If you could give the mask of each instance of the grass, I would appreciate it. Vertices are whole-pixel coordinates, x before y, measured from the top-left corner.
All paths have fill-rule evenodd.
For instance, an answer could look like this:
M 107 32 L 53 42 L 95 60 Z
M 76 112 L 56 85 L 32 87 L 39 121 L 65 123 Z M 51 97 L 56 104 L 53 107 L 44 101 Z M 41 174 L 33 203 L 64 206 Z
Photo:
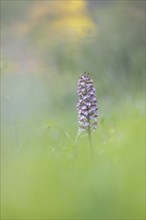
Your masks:
M 106 103 L 102 103 L 101 110 L 101 116 L 97 132 L 92 134 L 93 142 L 95 165 L 93 173 L 92 170 L 89 145 L 88 142 L 88 137 L 84 135 L 80 137 L 75 146 L 73 144 L 77 129 L 77 123 L 72 120 L 66 120 L 70 118 L 70 114 L 66 115 L 62 113 L 58 118 L 46 123 L 46 121 L 34 122 L 26 121 L 14 126 L 15 135 L 8 126 L 3 127 L 4 133 L 2 136 L 2 199 L 2 219 L 23 219 L 21 218 L 32 219 L 73 218 L 100 219 L 104 218 L 109 219 L 129 219 L 144 219 L 145 206 L 144 205 L 144 186 L 145 182 L 144 177 L 144 157 L 145 153 L 144 144 L 144 107 L 143 99 L 130 102 L 118 103 L 112 113 L 107 114 L 106 109 L 109 107 L 103 108 Z
M 87 16 L 87 19 L 92 20 L 96 33 L 92 33 L 88 26 L 83 40 L 75 34 L 74 27 L 56 28 L 56 24 L 60 23 L 63 14 L 64 19 L 62 24 L 64 27 L 64 22 L 68 22 L 68 15 L 72 22 L 78 17 L 76 13 L 66 13 L 66 3 L 53 13 L 52 6 L 45 7 L 35 1 L 9 4 L 9 1 L 3 1 L 2 28 L 2 37 L 1 114 L 1 219 L 69 219 L 74 218 L 93 219 L 145 219 L 145 127 L 144 123 L 145 115 L 145 99 L 144 94 L 145 82 L 145 20 L 144 1 L 109 1 L 101 4 L 97 1 L 90 1 L 87 6 L 87 13 L 83 14 L 84 9 L 81 8 L 81 17 Z M 76 104 L 77 100 L 76 93 L 76 83 L 79 77 L 85 71 L 89 72 L 94 80 L 99 105 L 100 117 L 97 131 L 92 135 L 94 158 L 94 170 L 90 154 L 88 136 L 84 134 L 74 143 L 78 131 Z M 33 19 L 33 14 L 42 17 Z M 81 32 L 85 25 L 84 21 L 81 25 Z

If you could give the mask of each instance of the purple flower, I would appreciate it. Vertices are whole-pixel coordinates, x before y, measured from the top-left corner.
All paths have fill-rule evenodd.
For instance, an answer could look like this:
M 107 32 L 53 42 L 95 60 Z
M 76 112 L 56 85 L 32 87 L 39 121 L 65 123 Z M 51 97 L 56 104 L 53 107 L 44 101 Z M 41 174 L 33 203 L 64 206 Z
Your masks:
M 98 111 L 96 96 L 96 90 L 93 85 L 93 81 L 89 76 L 89 74 L 85 73 L 80 77 L 80 78 L 78 81 L 78 103 L 77 105 L 78 113 L 79 127 L 80 131 L 84 131 L 89 129 L 90 131 L 94 130 L 92 131 L 96 130 L 97 125 Z

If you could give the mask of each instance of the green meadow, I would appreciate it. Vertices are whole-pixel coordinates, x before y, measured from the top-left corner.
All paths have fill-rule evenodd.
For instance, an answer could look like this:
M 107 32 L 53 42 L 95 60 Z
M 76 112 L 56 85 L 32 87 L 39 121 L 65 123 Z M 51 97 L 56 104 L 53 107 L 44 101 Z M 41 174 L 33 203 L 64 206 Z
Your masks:
M 7 1 L 1 1 L 2 9 L 2 34 L 1 79 L 1 219 L 123 219 L 145 219 L 145 81 L 144 16 L 144 1 L 111 1 L 102 3 L 102 1 L 69 1 L 67 6 L 64 1 Z M 75 143 L 78 130 L 78 113 L 76 108 L 77 100 L 77 81 L 84 71 L 89 72 L 94 82 L 99 110 L 98 126 L 96 131 L 92 133 L 93 153 L 92 158 L 87 133 L 82 133 Z

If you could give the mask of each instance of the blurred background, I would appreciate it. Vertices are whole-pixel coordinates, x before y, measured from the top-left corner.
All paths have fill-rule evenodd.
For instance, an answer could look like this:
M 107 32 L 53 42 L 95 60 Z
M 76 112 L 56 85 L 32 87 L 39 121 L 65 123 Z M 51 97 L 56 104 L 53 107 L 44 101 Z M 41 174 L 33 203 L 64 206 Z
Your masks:
M 1 166 L 1 219 L 50 219 L 54 218 L 113 219 L 145 219 L 145 150 L 144 146 L 145 138 L 144 129 L 145 105 L 145 75 L 145 0 L 98 1 L 86 0 L 69 0 L 65 1 L 61 0 L 49 1 L 1 0 Z M 85 70 L 93 78 L 97 96 L 100 114 L 97 131 L 92 134 L 94 153 L 94 169 L 93 166 L 86 134 L 82 135 L 74 146 L 74 143 L 78 129 L 77 112 L 76 108 L 77 98 L 77 80 Z

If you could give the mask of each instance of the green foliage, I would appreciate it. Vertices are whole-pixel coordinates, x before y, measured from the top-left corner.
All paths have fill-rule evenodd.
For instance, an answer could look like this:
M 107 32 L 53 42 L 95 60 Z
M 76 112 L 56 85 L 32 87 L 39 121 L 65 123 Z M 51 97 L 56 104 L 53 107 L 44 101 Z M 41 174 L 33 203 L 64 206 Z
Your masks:
M 13 130 L 9 127 L 3 127 L 4 131 L 2 139 L 2 218 L 13 218 L 17 219 L 22 218 L 117 218 L 144 218 L 144 135 L 144 118 L 143 99 L 133 101 L 125 100 L 123 104 L 118 104 L 113 111 L 108 113 L 103 110 L 101 114 L 106 113 L 100 118 L 98 131 L 92 134 L 94 146 L 94 170 L 92 170 L 88 139 L 86 135 L 81 136 L 75 146 L 73 142 L 77 131 L 76 126 L 73 126 L 73 121 L 69 120 L 70 116 L 61 114 L 54 120 L 50 120 L 45 125 L 45 121 L 26 123 L 22 120 L 20 125 L 13 123 Z M 112 106 L 103 103 L 104 109 Z M 64 124 L 61 123 L 64 119 Z
M 52 1 L 42 1 L 21 2 L 15 1 L 2 1 L 2 35 L 1 108 L 1 205 L 1 219 L 50 219 L 57 218 L 67 219 L 71 218 L 100 219 L 145 219 L 145 151 L 144 147 L 145 135 L 144 121 L 145 117 L 144 70 L 145 61 L 144 38 L 144 16 L 143 1 L 103 1 L 89 1 L 86 11 L 82 10 L 83 0 L 77 9 L 80 22 L 87 21 L 94 26 L 95 32 L 91 33 L 88 27 L 85 35 L 79 36 L 75 34 L 63 35 L 67 33 L 61 28 L 55 29 L 52 22 L 60 22 L 60 17 L 63 25 L 69 19 L 74 25 L 78 24 L 77 20 L 69 16 L 76 15 L 76 7 L 68 13 L 68 6 L 65 2 L 65 9 L 51 8 L 45 5 Z M 87 135 L 81 135 L 74 143 L 78 128 L 76 104 L 77 104 L 77 87 L 76 83 L 79 77 L 84 71 L 90 72 L 96 89 L 100 115 L 97 131 L 92 134 L 94 153 L 94 163 L 91 159 Z M 67 13 L 68 19 L 63 19 L 66 15 L 63 10 Z M 94 7 L 89 8 L 89 4 Z

